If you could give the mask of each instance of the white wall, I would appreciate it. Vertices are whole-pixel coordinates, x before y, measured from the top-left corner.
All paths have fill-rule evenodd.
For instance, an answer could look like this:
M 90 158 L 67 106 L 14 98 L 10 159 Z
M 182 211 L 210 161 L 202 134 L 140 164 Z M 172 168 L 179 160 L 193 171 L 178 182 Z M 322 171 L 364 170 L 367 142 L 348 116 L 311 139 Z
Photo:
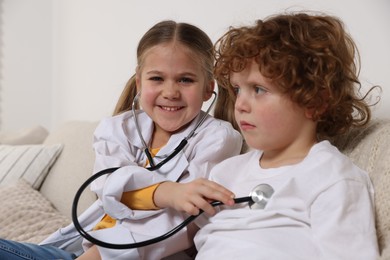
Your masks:
M 52 123 L 51 117 L 48 111 L 52 108 L 51 97 L 53 89 L 52 86 L 52 31 L 51 24 L 52 8 L 49 1 L 0 0 L 0 111 L 0 129 L 16 129 L 33 125 L 40 124 L 48 126 Z
M 95 0 L 3 0 L 1 24 L 3 37 L 0 54 L 0 104 L 1 129 L 16 129 L 34 124 L 41 124 L 50 129 L 67 120 L 98 120 L 111 114 L 117 99 L 127 79 L 133 74 L 135 67 L 135 52 L 138 41 L 144 32 L 161 19 L 171 19 L 192 23 L 204 29 L 214 41 L 225 32 L 229 25 L 238 25 L 251 23 L 255 20 L 286 9 L 295 10 L 306 9 L 324 11 L 342 18 L 360 49 L 362 62 L 361 79 L 364 85 L 378 84 L 383 86 L 382 101 L 374 111 L 376 117 L 390 117 L 390 79 L 387 74 L 390 68 L 390 29 L 390 1 L 386 0 L 331 0 L 323 1 L 303 0 L 299 1 L 279 0 L 230 0 L 218 1 L 200 0 L 194 1 L 168 0 L 163 1 Z

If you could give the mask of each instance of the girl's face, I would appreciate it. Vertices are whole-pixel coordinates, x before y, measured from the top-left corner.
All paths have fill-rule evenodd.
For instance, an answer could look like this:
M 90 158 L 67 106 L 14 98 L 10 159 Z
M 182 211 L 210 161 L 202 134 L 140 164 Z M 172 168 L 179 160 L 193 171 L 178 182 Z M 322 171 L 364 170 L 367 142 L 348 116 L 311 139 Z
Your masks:
M 191 122 L 200 112 L 203 102 L 207 100 L 211 97 L 215 82 L 206 80 L 205 73 L 200 60 L 187 48 L 177 43 L 167 43 L 165 44 L 160 44 L 148 50 L 143 60 L 140 70 L 138 70 L 136 79 L 138 91 L 141 91 L 140 100 L 140 104 L 143 110 L 151 117 L 155 124 L 155 135 L 160 134 L 168 136 L 180 130 Z
M 306 111 L 291 101 L 289 97 L 285 95 L 269 80 L 260 73 L 258 65 L 255 61 L 251 61 L 243 71 L 231 74 L 231 83 L 236 93 L 235 114 L 236 120 L 241 130 L 248 145 L 253 148 L 264 151 L 263 156 L 269 156 L 273 158 L 282 160 L 292 156 L 306 155 L 301 151 L 307 151 L 316 142 L 315 130 L 316 124 L 307 115 Z

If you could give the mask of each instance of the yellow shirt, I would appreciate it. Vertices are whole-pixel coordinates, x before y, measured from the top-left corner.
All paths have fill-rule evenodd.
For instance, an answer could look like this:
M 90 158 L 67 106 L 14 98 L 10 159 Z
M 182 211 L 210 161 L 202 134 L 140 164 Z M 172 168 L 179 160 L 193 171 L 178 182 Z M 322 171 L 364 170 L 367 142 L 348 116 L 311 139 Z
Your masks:
M 160 183 L 137 190 L 124 192 L 122 195 L 121 202 L 126 205 L 130 208 L 134 210 L 147 210 L 160 209 L 154 204 L 153 197 L 154 193 Z M 117 221 L 106 214 L 99 223 L 95 226 L 93 230 L 97 230 L 107 228 L 113 227 Z M 160 148 L 156 148 L 151 150 L 152 157 L 161 149 Z M 145 166 L 149 164 L 147 162 Z

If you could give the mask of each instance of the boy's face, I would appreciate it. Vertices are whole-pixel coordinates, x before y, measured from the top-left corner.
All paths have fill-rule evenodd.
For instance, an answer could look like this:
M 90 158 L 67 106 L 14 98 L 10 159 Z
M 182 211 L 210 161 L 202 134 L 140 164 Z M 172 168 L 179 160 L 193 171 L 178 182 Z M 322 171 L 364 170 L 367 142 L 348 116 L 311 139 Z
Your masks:
M 251 61 L 243 71 L 236 73 L 232 73 L 230 79 L 236 93 L 237 97 L 235 105 L 235 117 L 247 143 L 252 148 L 264 151 L 264 155 L 268 154 L 272 154 L 276 156 L 289 154 L 300 153 L 302 149 L 310 143 L 310 148 L 316 140 L 316 136 L 315 132 L 316 124 L 306 116 L 305 110 L 291 101 L 289 97 L 283 94 L 278 87 L 260 73 L 258 65 L 255 61 Z

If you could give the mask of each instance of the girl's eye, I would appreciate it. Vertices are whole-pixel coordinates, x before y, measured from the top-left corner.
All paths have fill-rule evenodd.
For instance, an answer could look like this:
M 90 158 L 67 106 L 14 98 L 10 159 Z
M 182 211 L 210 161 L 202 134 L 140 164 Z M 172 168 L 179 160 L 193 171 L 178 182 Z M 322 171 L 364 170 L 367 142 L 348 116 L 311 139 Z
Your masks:
M 194 81 L 192 78 L 184 77 L 180 79 L 179 82 L 184 83 L 193 83 Z
M 149 80 L 154 81 L 161 81 L 164 79 L 162 77 L 156 76 L 152 76 L 154 77 L 150 77 Z

